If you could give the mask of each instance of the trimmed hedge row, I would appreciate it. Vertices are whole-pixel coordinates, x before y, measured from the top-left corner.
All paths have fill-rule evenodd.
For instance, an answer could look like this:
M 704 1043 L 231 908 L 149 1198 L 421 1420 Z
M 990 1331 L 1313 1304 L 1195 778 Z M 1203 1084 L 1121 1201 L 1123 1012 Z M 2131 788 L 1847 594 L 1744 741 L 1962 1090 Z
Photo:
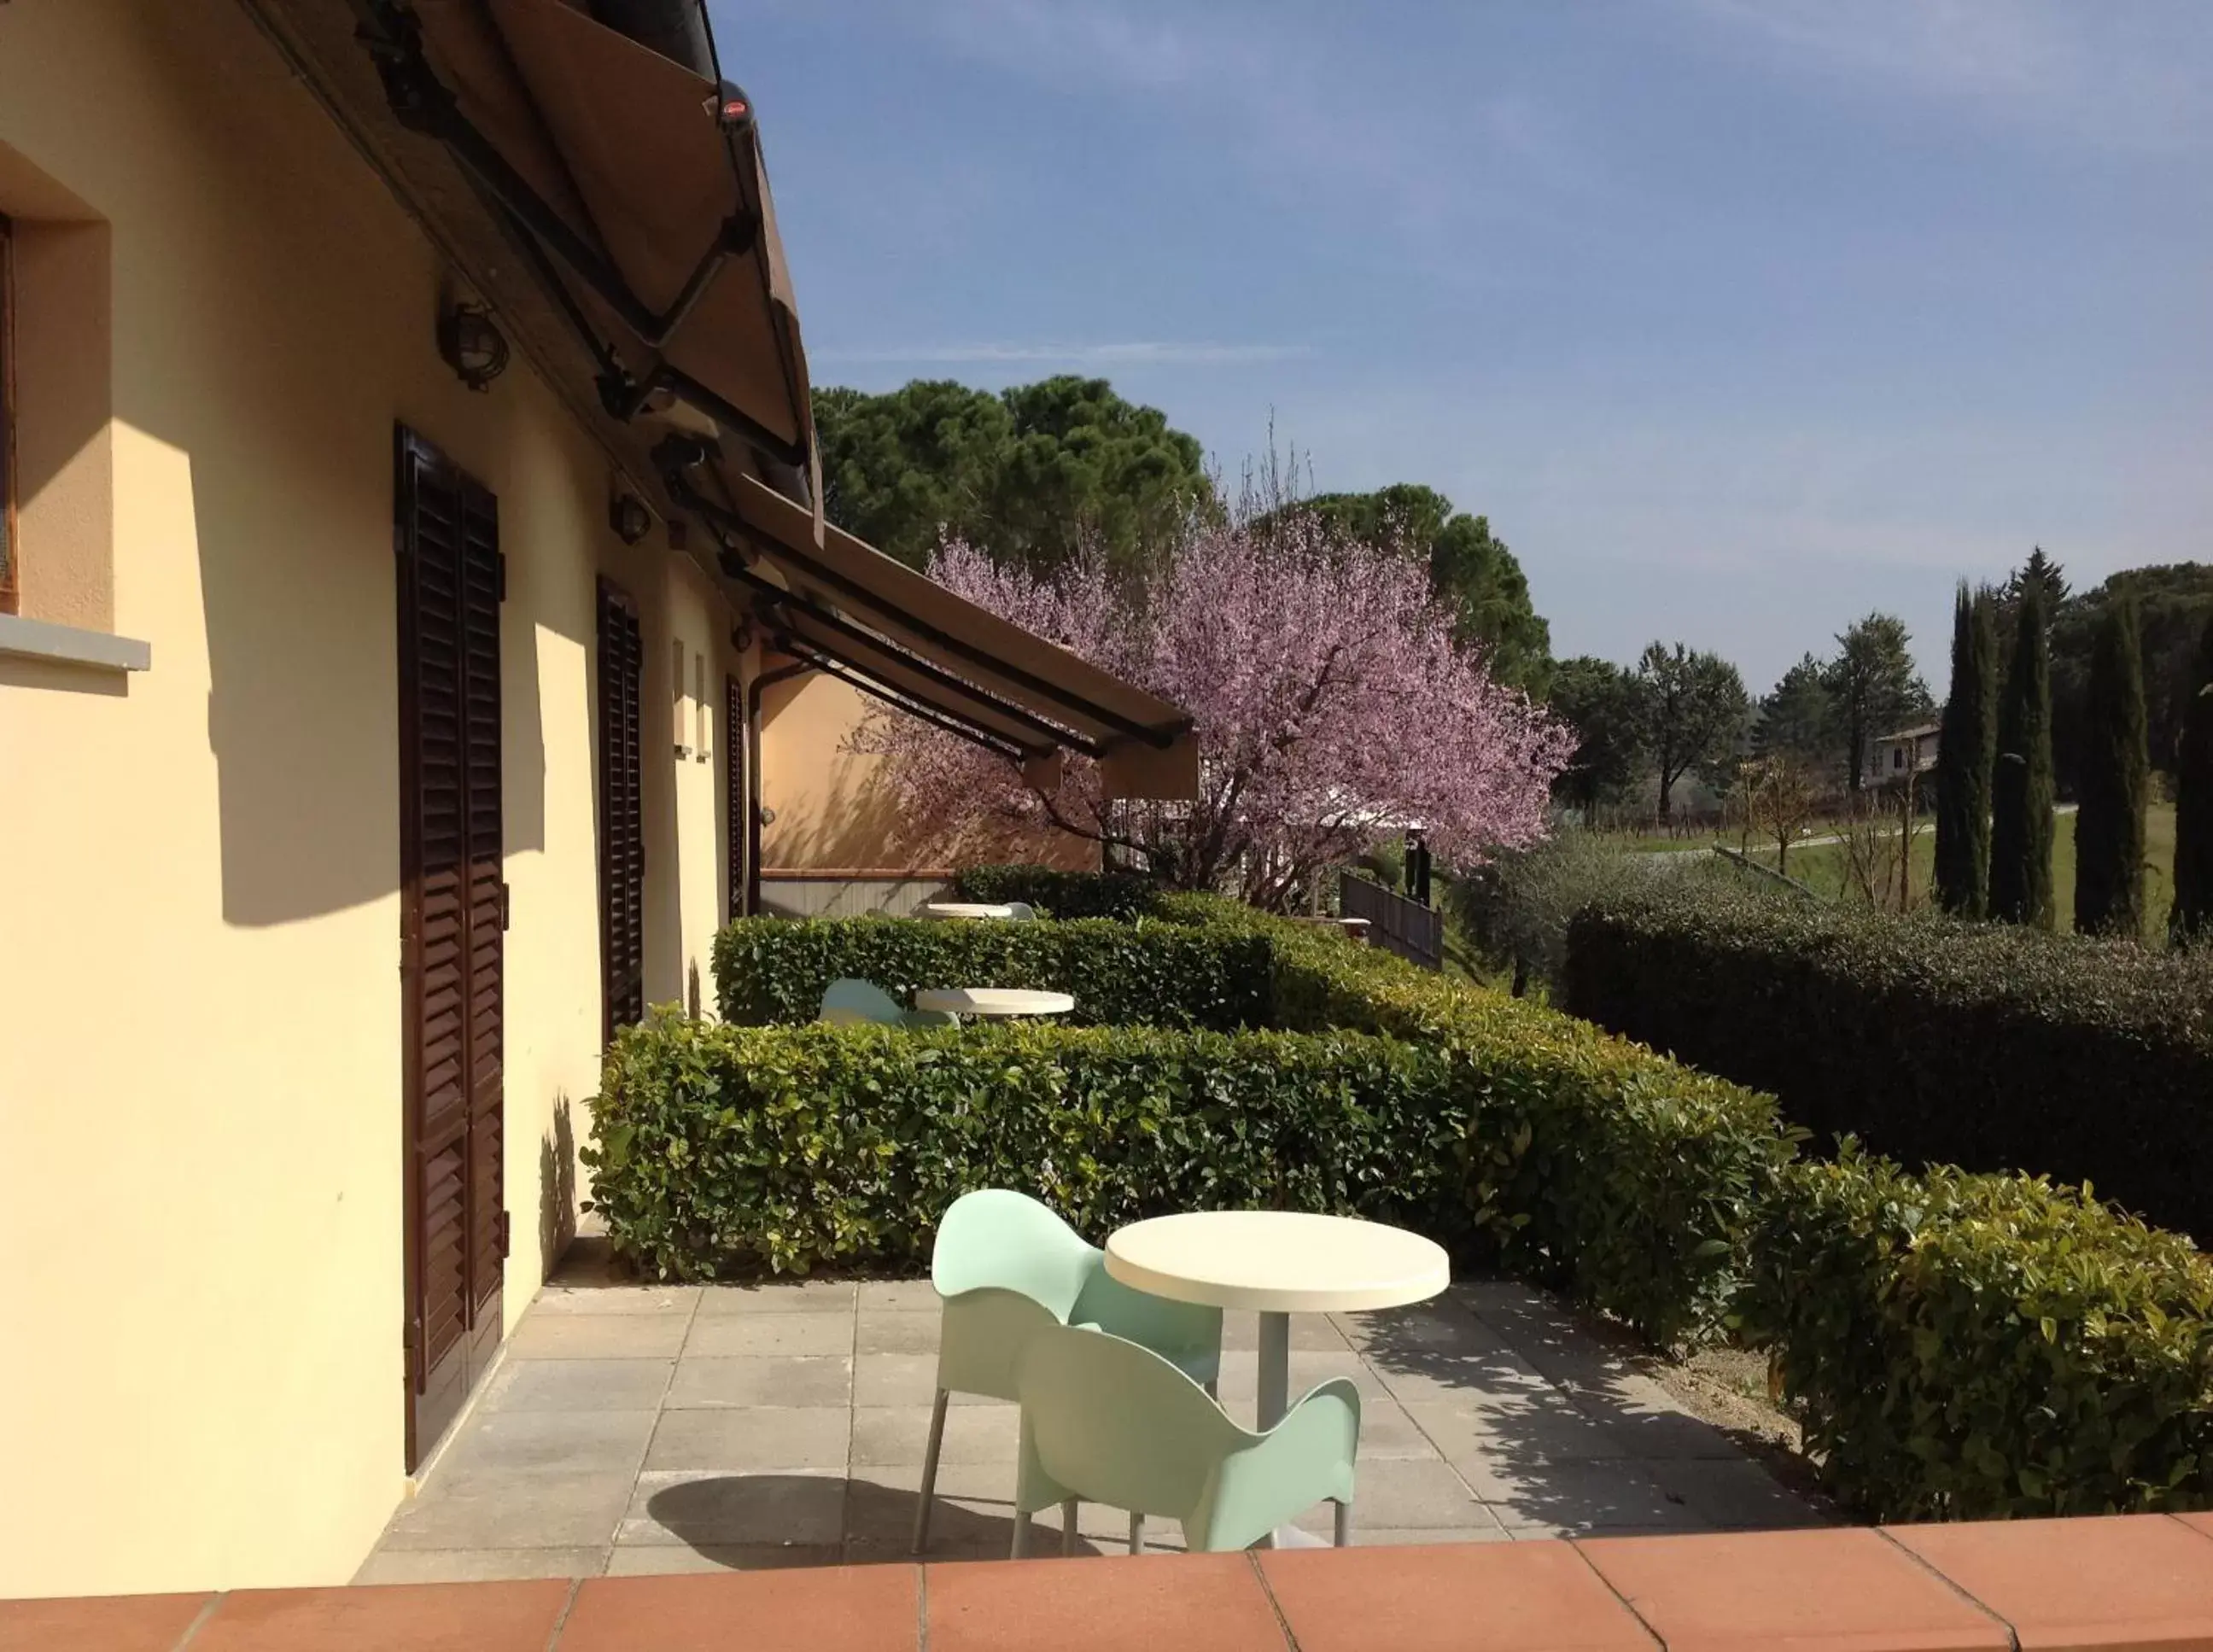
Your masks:
M 1237 1180 L 1247 1198 L 1375 1211 L 1424 1207 L 1430 1231 L 1477 1239 L 1509 1268 L 1559 1284 L 1663 1343 L 1704 1335 L 1716 1325 L 1741 1268 L 1741 1236 L 1788 1145 L 1765 1098 L 1687 1070 L 1535 1005 L 1465 991 L 1387 954 L 1207 896 L 1167 896 L 1155 903 L 1160 917 L 1136 924 L 921 924 L 870 920 L 741 921 L 718 937 L 715 968 L 726 1020 L 749 1022 L 811 1020 L 826 980 L 857 974 L 899 991 L 931 980 L 1063 987 L 1096 1020 L 1268 1027 L 1332 1040 L 1363 1033 L 1442 1068 L 1433 1126 L 1452 1150 L 1411 1158 L 1397 1126 L 1367 1123 L 1367 1103 L 1338 1084 L 1320 1105 L 1350 1107 L 1348 1131 L 1331 1137 L 1357 1162 L 1371 1153 L 1394 1180 L 1358 1200 L 1317 1201 L 1294 1174 L 1279 1196 Z M 656 1099 L 671 1082 L 652 1051 L 678 1036 L 672 1023 L 621 1042 L 609 1061 L 607 1106 L 643 1108 L 658 1140 L 692 1109 L 757 1105 L 747 1064 L 783 1062 L 781 1044 L 710 1043 L 712 1075 L 687 1069 L 680 1100 Z M 909 1069 L 879 1070 L 809 1077 L 787 1104 L 812 1119 L 866 1095 L 900 1153 L 941 1151 L 944 1113 L 915 1100 Z M 1055 1043 L 1070 1028 L 974 1029 L 982 1049 L 1002 1039 L 1063 1064 L 1095 1137 L 1086 1152 L 1110 1163 L 1126 1122 L 1100 1074 L 1098 1045 Z M 910 1253 L 805 1243 L 771 1261 L 782 1241 L 740 1243 L 711 1225 L 686 1231 L 722 1232 L 707 1267 L 890 1260 Z M 1169 1093 L 1212 1095 L 1213 1073 L 1234 1068 L 1251 1033 L 1228 1041 L 1143 1045 L 1155 1064 L 1190 1065 L 1188 1076 L 1159 1081 Z M 1231 1094 L 1182 1146 L 1203 1172 L 1245 1150 L 1261 1117 Z M 936 1217 L 944 1183 L 885 1218 L 892 1229 L 921 1231 Z M 661 1268 L 676 1266 L 672 1251 L 648 1247 L 630 1219 L 609 1217 L 619 1244 Z M 1002 1162 L 962 1161 L 954 1180 L 982 1186 Z M 864 1043 L 876 1063 L 922 1045 Z M 1450 1196 L 1409 1192 L 1449 1172 Z
M 905 1002 L 917 987 L 991 986 L 1064 991 L 1076 999 L 1072 1024 L 1193 1026 L 1221 1030 L 1266 1024 L 1268 949 L 1264 936 L 1149 921 L 1125 924 L 1100 918 L 1047 923 L 916 922 L 875 917 L 792 919 L 759 917 L 736 920 L 715 939 L 713 965 L 722 1016 L 739 1024 L 798 1023 L 815 1019 L 826 986 L 840 977 L 870 979 Z
M 1651 887 L 1614 894 L 1588 907 L 1570 925 L 1565 999 L 1569 1009 L 1709 1070 L 1776 1093 L 1788 1117 L 1822 1138 L 1849 1132 L 1909 1164 L 1954 1163 L 1976 1171 L 2028 1170 L 2084 1183 L 2167 1226 L 2213 1237 L 2213 960 L 2006 926 L 1887 917 L 1710 890 L 1687 895 L 1655 879 Z
M 953 885 L 958 899 L 986 903 L 1026 902 L 1046 916 L 1062 919 L 1088 917 L 1131 918 L 1148 913 L 1159 889 L 1154 880 L 1137 873 L 1069 871 L 1033 863 L 972 866 L 956 872 Z
M 1471 1148 L 1468 1197 L 1509 1270 L 1559 1287 L 1663 1345 L 1711 1334 L 1720 1325 L 1745 1268 L 1744 1236 L 1792 1145 L 1768 1097 L 1690 1070 L 1531 1001 L 1473 989 L 1331 931 L 1283 922 L 1213 896 L 1174 895 L 1157 903 L 1162 917 L 1267 938 L 1271 957 L 1269 1020 L 1281 1028 L 1365 1031 L 1448 1050 L 1460 1063 L 1472 1107 L 1488 1126 Z
M 1121 1222 L 1167 1210 L 1243 1204 L 1344 1210 L 1424 1228 L 1455 1249 L 1562 1287 L 1663 1344 L 1730 1326 L 1771 1355 L 1832 1490 L 1865 1512 L 1893 1519 L 2186 1508 L 2213 1505 L 2213 1266 L 2186 1243 L 2038 1180 L 1938 1170 L 1917 1177 L 1847 1146 L 1836 1161 L 1796 1161 L 1771 1098 L 1694 1072 L 1565 1015 L 1457 985 L 1381 953 L 1206 897 L 1163 896 L 1144 932 L 1161 942 L 1174 930 L 1255 946 L 1254 1018 L 1289 1031 L 1236 1033 L 1012 1024 L 918 1033 L 871 1028 L 712 1027 L 666 1016 L 623 1034 L 611 1050 L 586 1159 L 618 1250 L 664 1277 L 922 1261 L 940 1212 L 960 1192 L 988 1183 L 1029 1189 L 1097 1237 Z
M 1826 1479 L 1866 1514 L 1885 1520 L 1980 1518 L 2200 1508 L 2213 1503 L 2213 1267 L 2180 1236 L 2156 1231 L 2043 1179 L 1936 1170 L 1917 1178 L 1885 1161 L 1864 1159 L 1849 1144 L 1836 1161 L 1807 1161 L 1788 1170 L 1753 1238 L 1754 1271 L 1743 1301 L 1745 1332 L 1773 1348 L 1774 1371 L 1803 1416 L 1808 1450 L 1822 1457 Z
M 667 1016 L 625 1033 L 612 1049 L 594 1121 L 595 1198 L 619 1247 L 659 1277 L 688 1278 L 758 1269 L 802 1273 L 827 1264 L 921 1264 L 943 1210 L 964 1191 L 992 1185 L 1029 1192 L 1094 1235 L 1140 1217 L 1179 1210 L 1244 1205 L 1360 1212 L 1419 1227 L 1449 1242 L 1471 1227 L 1458 1196 L 1466 1117 L 1454 1100 L 1454 1064 L 1436 1052 L 1373 1037 L 987 1024 L 915 1033 L 874 1027 L 735 1027 Z

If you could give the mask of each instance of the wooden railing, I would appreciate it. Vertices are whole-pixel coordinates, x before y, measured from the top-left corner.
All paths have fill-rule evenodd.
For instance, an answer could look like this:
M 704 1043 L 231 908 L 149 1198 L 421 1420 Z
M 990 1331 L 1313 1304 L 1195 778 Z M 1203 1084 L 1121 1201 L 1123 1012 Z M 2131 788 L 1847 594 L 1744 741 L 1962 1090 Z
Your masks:
M 1340 874 L 1339 905 L 1343 915 L 1369 921 L 1368 943 L 1385 948 L 1410 961 L 1433 971 L 1442 969 L 1444 954 L 1442 913 L 1405 897 L 1378 883 L 1349 874 Z

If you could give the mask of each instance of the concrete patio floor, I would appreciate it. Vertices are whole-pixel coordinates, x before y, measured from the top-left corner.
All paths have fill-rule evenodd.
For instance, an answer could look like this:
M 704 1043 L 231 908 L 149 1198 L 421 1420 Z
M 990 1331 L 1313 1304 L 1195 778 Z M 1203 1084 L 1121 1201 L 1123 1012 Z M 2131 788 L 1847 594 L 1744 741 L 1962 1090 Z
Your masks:
M 661 1288 L 613 1282 L 587 1247 L 528 1308 L 487 1383 L 356 1577 L 363 1583 L 677 1572 L 906 1559 L 932 1394 L 939 1311 L 927 1281 Z M 1631 1370 L 1543 1294 L 1509 1282 L 1472 1282 L 1415 1309 L 1294 1320 L 1292 1393 L 1329 1376 L 1351 1376 L 1364 1397 L 1354 1539 L 1382 1544 L 1785 1527 L 1821 1523 L 1821 1516 L 1719 1431 L 1681 1410 L 1658 1383 Z M 948 1415 L 930 1556 L 938 1559 L 1004 1558 L 1009 1546 L 1017 1415 L 1014 1406 L 956 1396 Z M 1256 1391 L 1256 1327 L 1251 1315 L 1228 1316 L 1223 1404 L 1248 1422 Z M 1088 1551 L 1115 1552 L 1127 1541 L 1123 1513 L 1086 1505 L 1080 1525 Z M 1034 1552 L 1058 1553 L 1057 1513 L 1035 1534 Z M 1174 1523 L 1155 1520 L 1147 1535 L 1162 1549 L 1180 1545 Z M 1326 1506 L 1300 1523 L 1326 1534 Z

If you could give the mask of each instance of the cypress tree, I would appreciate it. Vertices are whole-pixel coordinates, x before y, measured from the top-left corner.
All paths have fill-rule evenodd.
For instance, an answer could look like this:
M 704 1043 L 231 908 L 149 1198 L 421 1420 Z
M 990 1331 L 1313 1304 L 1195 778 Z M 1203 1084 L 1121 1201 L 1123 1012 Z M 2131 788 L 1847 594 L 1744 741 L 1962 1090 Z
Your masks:
M 2053 791 L 2047 626 L 2049 599 L 2040 582 L 2029 582 L 2022 591 L 2016 616 L 2015 644 L 1999 707 L 1997 755 L 1993 771 L 1993 816 L 1990 892 L 1990 915 L 2000 920 L 2050 929 L 2055 921 L 2052 899 Z
M 2094 638 L 2088 681 L 2088 728 L 2076 823 L 2076 930 L 2080 933 L 2141 936 L 2143 922 L 2145 830 L 2149 768 L 2138 616 L 2134 596 L 2124 588 L 2108 602 Z
M 1946 910 L 1962 917 L 1978 917 L 1986 914 L 1990 844 L 1990 794 L 1996 741 L 1997 646 L 1996 602 L 1987 589 L 1972 598 L 1963 581 L 1957 592 L 1950 687 L 1942 720 L 1936 773 L 1935 875 L 1937 899 Z
M 2178 770 L 2174 899 L 2170 920 L 2170 936 L 2176 944 L 2213 944 L 2213 620 L 2210 619 L 2197 650 L 2191 680 L 2194 692 L 2186 710 Z

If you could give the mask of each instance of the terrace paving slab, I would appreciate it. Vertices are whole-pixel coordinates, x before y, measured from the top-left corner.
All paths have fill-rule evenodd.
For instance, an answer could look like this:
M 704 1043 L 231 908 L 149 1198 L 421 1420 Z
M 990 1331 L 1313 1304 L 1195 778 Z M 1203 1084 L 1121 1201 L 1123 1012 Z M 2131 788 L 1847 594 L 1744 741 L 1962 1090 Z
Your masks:
M 840 1356 L 782 1356 L 719 1357 L 703 1356 L 686 1358 L 675 1369 L 664 1403 L 672 1410 L 747 1406 L 792 1407 L 850 1406 L 853 1397 L 853 1359 Z
M 797 1281 L 747 1285 L 718 1285 L 702 1288 L 698 1313 L 713 1318 L 728 1314 L 816 1312 L 850 1314 L 855 1308 L 857 1288 L 851 1281 Z
M 527 1309 L 491 1374 L 356 1580 L 423 1585 L 473 1579 L 769 1571 L 844 1563 L 906 1561 L 936 1378 L 938 1301 L 927 1280 L 778 1282 L 758 1286 L 659 1286 L 620 1283 L 599 1263 L 580 1259 Z M 1822 1518 L 1723 1434 L 1695 1417 L 1544 1294 L 1512 1282 L 1465 1281 L 1433 1303 L 1375 1314 L 1294 1317 L 1291 1393 L 1337 1376 L 1355 1381 L 1365 1408 L 1352 1535 L 1361 1547 L 1795 1527 Z M 1017 1409 L 983 1396 L 955 1395 L 949 1407 L 929 1558 L 938 1563 L 1004 1558 L 1011 1543 Z M 1258 1383 L 1257 1320 L 1228 1314 L 1220 1391 L 1231 1416 L 1249 1423 Z M 1079 1510 L 1080 1554 L 1119 1554 L 1126 1547 L 1127 1515 L 1088 1504 Z M 1034 1518 L 1033 1552 L 1059 1554 L 1058 1510 Z M 1156 1517 L 1145 1528 L 1149 1551 L 1180 1551 L 1180 1528 Z M 1295 1523 L 1326 1539 L 1332 1513 L 1324 1505 Z
M 820 1312 L 702 1314 L 692 1322 L 682 1348 L 683 1355 L 697 1357 L 808 1356 L 850 1356 L 854 1351 L 857 1328 L 850 1316 Z

